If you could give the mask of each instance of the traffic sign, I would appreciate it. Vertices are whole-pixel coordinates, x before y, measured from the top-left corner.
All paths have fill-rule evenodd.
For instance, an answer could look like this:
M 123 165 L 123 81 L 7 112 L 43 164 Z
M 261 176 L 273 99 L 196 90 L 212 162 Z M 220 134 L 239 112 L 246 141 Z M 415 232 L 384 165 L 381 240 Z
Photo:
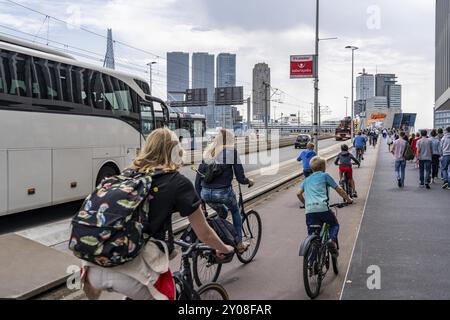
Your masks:
M 290 58 L 290 79 L 305 78 L 315 78 L 316 74 L 316 63 L 315 55 L 292 55 Z

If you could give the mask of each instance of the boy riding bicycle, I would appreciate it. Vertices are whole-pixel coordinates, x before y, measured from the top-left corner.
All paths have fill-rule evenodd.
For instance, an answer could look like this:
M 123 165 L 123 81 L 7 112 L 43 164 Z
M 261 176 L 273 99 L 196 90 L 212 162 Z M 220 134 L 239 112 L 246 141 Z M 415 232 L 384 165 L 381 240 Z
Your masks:
M 363 136 L 361 132 L 358 132 L 358 134 L 355 138 L 353 144 L 356 150 L 356 155 L 361 154 L 361 160 L 364 160 L 364 157 L 363 157 L 366 146 L 367 141 L 365 137 Z
M 352 196 L 357 197 L 355 182 L 353 176 L 352 161 L 354 161 L 359 167 L 360 163 L 349 151 L 348 145 L 344 144 L 341 147 L 341 153 L 337 156 L 335 161 L 335 165 L 339 165 L 339 170 L 340 182 L 342 179 L 345 172 L 350 185 L 353 192 Z
M 310 163 L 313 174 L 307 178 L 305 180 L 300 186 L 300 188 L 297 194 L 298 199 L 305 205 L 306 217 L 306 222 L 308 229 L 308 234 L 310 235 L 314 232 L 314 228 L 312 226 L 326 223 L 330 225 L 330 239 L 327 244 L 330 252 L 337 257 L 338 253 L 337 239 L 339 230 L 339 224 L 337 218 L 331 210 L 330 211 L 328 189 L 329 187 L 333 188 L 347 203 L 351 204 L 353 201 L 346 193 L 333 179 L 326 171 L 326 160 L 320 157 L 314 157 Z

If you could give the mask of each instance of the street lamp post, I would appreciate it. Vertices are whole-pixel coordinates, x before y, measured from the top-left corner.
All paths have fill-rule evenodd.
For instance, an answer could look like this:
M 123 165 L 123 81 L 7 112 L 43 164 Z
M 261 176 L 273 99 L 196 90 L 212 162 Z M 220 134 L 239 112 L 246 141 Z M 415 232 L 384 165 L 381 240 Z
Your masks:
M 152 95 L 152 66 L 158 62 L 153 61 L 147 64 L 148 67 L 149 65 L 149 73 L 150 75 L 149 74 L 150 82 L 150 95 Z
M 354 52 L 360 48 L 353 46 L 347 46 L 344 48 L 349 49 L 353 50 L 352 51 L 352 68 L 351 91 L 351 141 L 353 145 L 354 137 Z

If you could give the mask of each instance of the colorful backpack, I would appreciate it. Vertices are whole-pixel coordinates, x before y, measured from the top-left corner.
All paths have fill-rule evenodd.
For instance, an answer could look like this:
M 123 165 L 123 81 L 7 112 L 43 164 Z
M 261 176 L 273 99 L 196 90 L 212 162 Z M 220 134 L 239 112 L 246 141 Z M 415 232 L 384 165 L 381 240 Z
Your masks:
M 149 201 L 153 198 L 151 194 L 152 184 L 152 178 L 156 174 L 142 174 L 130 169 L 117 176 L 105 178 L 91 195 L 86 198 L 79 212 L 72 218 L 71 227 L 72 227 L 69 248 L 79 258 L 93 263 L 103 267 L 114 267 L 125 263 L 135 258 L 150 237 L 142 231 L 144 226 L 148 222 L 149 208 Z

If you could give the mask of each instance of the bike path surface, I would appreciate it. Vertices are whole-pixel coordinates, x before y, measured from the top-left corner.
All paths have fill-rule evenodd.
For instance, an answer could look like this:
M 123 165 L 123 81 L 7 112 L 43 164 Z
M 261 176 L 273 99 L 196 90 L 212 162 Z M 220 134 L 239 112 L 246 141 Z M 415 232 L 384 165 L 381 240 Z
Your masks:
M 450 190 L 441 190 L 441 183 L 431 185 L 431 190 L 419 189 L 419 170 L 411 163 L 407 163 L 405 188 L 401 189 L 397 187 L 394 174 L 394 161 L 383 142 L 374 178 L 350 267 L 342 298 L 347 300 L 356 299 L 450 299 L 450 278 L 448 274 L 450 239 Z M 367 269 L 370 265 L 379 267 L 381 289 L 368 289 L 367 280 L 374 273 L 368 274 Z M 372 286 L 377 284 L 374 277 L 369 282 Z

